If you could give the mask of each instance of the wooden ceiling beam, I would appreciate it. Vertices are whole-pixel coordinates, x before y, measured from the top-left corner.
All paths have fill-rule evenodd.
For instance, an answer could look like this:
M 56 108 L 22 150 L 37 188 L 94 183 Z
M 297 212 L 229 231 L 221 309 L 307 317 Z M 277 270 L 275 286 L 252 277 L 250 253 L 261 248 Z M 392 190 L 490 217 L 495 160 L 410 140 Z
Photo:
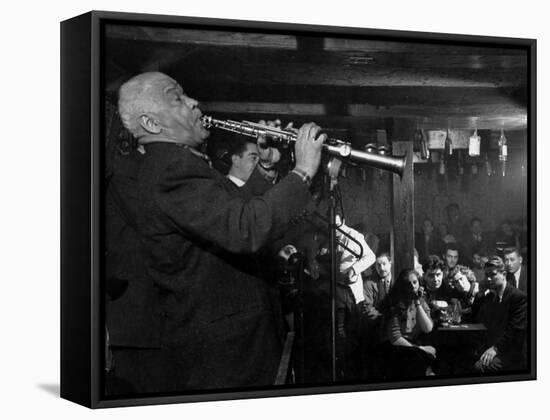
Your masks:
M 144 26 L 106 25 L 106 37 L 114 39 L 119 39 L 135 41 L 151 41 L 157 43 L 180 44 L 190 44 L 210 46 L 240 47 L 255 48 L 266 48 L 288 50 L 297 50 L 297 44 L 296 37 L 291 35 L 265 34 L 258 33 L 219 31 L 191 29 L 183 29 L 160 27 Z
M 324 41 L 324 50 L 329 51 L 357 51 L 369 53 L 402 53 L 409 54 L 413 51 L 419 54 L 428 54 L 436 56 L 441 55 L 479 55 L 496 56 L 507 55 L 524 55 L 526 50 L 512 48 L 486 47 L 474 44 L 466 45 L 460 45 L 442 42 L 420 42 L 405 38 L 399 41 L 384 41 L 368 40 L 348 38 L 333 38 L 327 37 Z
M 218 46 L 260 48 L 268 48 L 288 50 L 297 50 L 297 37 L 289 34 L 279 34 L 271 32 L 229 31 L 220 30 L 186 29 L 150 26 L 118 25 L 108 24 L 106 28 L 106 37 L 114 39 L 122 39 L 134 41 L 150 41 L 158 43 L 181 44 L 196 44 L 212 46 Z M 512 48 L 486 47 L 477 44 L 459 45 L 441 42 L 420 42 L 405 38 L 399 41 L 389 41 L 345 38 L 321 37 L 321 47 L 325 52 L 389 53 L 410 54 L 412 49 L 416 54 L 443 55 L 481 55 L 486 56 L 525 55 L 524 50 Z M 319 36 L 306 36 L 301 36 L 301 38 L 319 39 Z
M 306 115 L 313 116 L 326 115 L 326 108 L 324 104 L 314 104 L 282 103 L 256 102 L 209 102 L 201 101 L 201 108 L 203 112 L 238 113 L 269 114 L 273 116 L 284 115 Z

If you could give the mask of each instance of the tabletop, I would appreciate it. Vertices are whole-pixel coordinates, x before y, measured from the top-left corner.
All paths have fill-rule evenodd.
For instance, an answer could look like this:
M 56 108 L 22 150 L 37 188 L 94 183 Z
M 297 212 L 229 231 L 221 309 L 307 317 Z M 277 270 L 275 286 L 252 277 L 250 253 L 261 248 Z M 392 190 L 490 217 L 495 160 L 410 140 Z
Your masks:
M 481 323 L 464 323 L 460 324 L 456 324 L 442 325 L 437 328 L 437 331 L 485 331 L 488 329 Z

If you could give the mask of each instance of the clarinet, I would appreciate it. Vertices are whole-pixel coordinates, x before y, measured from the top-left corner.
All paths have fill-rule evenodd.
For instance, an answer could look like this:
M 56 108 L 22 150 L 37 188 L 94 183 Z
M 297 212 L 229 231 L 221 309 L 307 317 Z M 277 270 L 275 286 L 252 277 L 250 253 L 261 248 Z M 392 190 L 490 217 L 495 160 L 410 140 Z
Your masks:
M 406 162 L 406 156 L 390 156 L 372 151 L 365 151 L 353 149 L 351 144 L 342 140 L 333 138 L 328 138 L 323 145 L 323 149 L 328 153 L 345 161 L 349 161 L 353 163 L 365 164 L 380 169 L 387 170 L 402 176 Z M 256 138 L 263 136 L 270 139 L 277 145 L 286 146 L 296 142 L 297 134 L 293 131 L 287 131 L 266 125 L 247 121 L 242 121 L 224 120 L 216 119 L 211 116 L 203 115 L 200 119 L 203 126 L 207 129 L 214 128 L 236 133 L 247 136 Z

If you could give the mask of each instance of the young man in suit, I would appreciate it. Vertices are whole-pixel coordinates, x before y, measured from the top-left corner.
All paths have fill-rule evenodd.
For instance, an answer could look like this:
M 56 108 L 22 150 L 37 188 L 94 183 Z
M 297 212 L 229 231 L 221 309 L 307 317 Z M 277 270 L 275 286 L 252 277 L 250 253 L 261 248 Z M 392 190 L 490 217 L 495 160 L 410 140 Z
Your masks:
M 525 293 L 527 293 L 527 289 L 528 275 L 526 266 L 522 265 L 523 259 L 520 253 L 517 248 L 514 247 L 504 248 L 503 254 L 504 258 L 504 263 L 506 268 L 507 274 L 507 279 L 510 284 L 515 287 L 521 290 Z
M 443 282 L 450 284 L 451 280 L 449 277 L 450 274 L 459 261 L 459 246 L 455 243 L 447 243 L 444 248 L 443 257 L 445 265 L 443 270 L 444 274 Z
M 296 167 L 275 186 L 266 182 L 258 167 L 246 182 L 260 186 L 252 191 L 263 191 L 262 196 L 245 197 L 222 175 L 213 169 L 200 149 L 210 134 L 202 124 L 198 101 L 187 95 L 176 81 L 163 73 L 151 72 L 138 75 L 126 82 L 119 90 L 119 113 L 125 128 L 133 134 L 144 151 L 136 176 L 136 228 L 143 243 L 145 274 L 154 287 L 162 321 L 161 348 L 156 361 L 156 375 L 145 391 L 141 389 L 135 392 L 162 392 L 272 385 L 274 381 L 281 354 L 281 343 L 278 335 L 269 284 L 259 275 L 262 271 L 255 259 L 255 253 L 284 233 L 312 202 L 309 185 L 319 166 L 322 145 L 326 137 L 315 124 L 305 124 L 297 133 L 295 148 Z M 268 148 L 259 157 L 269 164 Z
M 505 265 L 501 258 L 497 256 L 491 256 L 485 266 L 486 276 L 489 286 L 489 291 L 479 293 L 472 308 L 473 318 L 487 326 L 487 332 L 481 355 L 473 367 L 478 373 L 491 373 L 519 369 L 525 367 L 525 341 L 527 325 L 527 299 L 525 293 L 514 287 L 507 281 Z
M 487 232 L 484 232 L 482 225 L 481 219 L 475 217 L 470 220 L 469 229 L 464 235 L 461 240 L 463 260 L 462 263 L 471 266 L 473 265 L 472 256 L 475 251 L 488 248 L 490 243 Z
M 382 252 L 377 255 L 375 263 L 375 268 L 376 274 L 368 277 L 364 282 L 364 294 L 365 298 L 363 310 L 364 339 L 363 346 L 363 365 L 366 371 L 365 375 L 372 379 L 378 379 L 383 378 L 384 372 L 384 355 L 380 346 L 384 333 L 383 319 L 387 308 L 388 296 L 394 282 L 392 278 L 392 261 L 389 252 Z

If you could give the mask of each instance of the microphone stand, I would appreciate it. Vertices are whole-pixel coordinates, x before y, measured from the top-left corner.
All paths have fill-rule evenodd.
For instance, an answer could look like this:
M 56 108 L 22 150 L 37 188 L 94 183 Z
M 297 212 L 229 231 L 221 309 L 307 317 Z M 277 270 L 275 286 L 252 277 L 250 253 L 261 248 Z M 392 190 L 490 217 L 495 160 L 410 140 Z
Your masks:
M 335 190 L 338 183 L 338 175 L 342 162 L 336 158 L 332 158 L 327 165 L 327 171 L 330 178 L 330 182 L 328 206 L 329 236 L 329 250 L 331 257 L 330 286 L 331 314 L 331 373 L 332 381 L 335 382 L 337 378 L 336 359 L 336 335 L 337 325 L 336 290 L 337 272 L 339 265 L 337 260 L 336 221 L 336 217 L 337 199 Z
M 304 283 L 303 279 L 304 259 L 301 255 L 297 265 L 296 274 L 297 302 L 297 306 L 295 312 L 295 318 L 296 326 L 295 324 L 298 352 L 296 365 L 296 382 L 300 384 L 304 384 L 305 355 L 305 351 L 304 347 L 305 343 L 304 332 Z

